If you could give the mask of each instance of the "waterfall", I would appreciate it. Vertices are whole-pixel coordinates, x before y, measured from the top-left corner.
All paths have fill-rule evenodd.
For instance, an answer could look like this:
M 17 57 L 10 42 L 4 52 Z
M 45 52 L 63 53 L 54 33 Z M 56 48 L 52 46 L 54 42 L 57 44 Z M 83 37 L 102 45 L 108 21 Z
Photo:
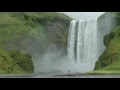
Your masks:
M 68 39 L 68 55 L 69 59 L 73 60 L 75 55 L 74 51 L 75 45 L 75 30 L 76 20 L 72 20 L 74 21 L 71 21 L 69 30 Z
M 68 49 L 67 47 L 68 53 L 68 60 L 73 61 L 75 64 L 76 65 L 78 66 L 79 70 L 82 70 L 82 68 L 87 67 L 84 72 L 89 71 L 94 69 L 95 62 L 98 60 L 98 53 L 97 49 L 98 51 L 97 45 L 98 47 L 97 42 L 97 19 L 91 19 L 87 20 L 75 20 L 71 21 L 68 35 Z

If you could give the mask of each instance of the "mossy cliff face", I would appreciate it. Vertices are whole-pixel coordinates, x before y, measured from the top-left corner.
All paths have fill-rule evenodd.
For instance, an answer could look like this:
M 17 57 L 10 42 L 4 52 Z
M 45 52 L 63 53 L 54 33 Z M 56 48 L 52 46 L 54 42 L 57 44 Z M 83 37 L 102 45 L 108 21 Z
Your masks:
M 19 51 L 13 50 L 15 51 L 9 51 L 9 55 L 16 63 L 21 69 L 28 73 L 33 73 L 34 72 L 34 68 L 32 60 L 32 56 L 30 54 L 20 53 Z
M 6 72 L 4 73 L 15 73 L 19 72 L 24 73 L 33 73 L 34 71 L 34 66 L 33 68 L 34 61 L 38 60 L 38 58 L 50 50 L 50 52 L 52 52 L 62 50 L 64 55 L 66 54 L 67 50 L 67 39 L 70 21 L 72 20 L 71 18 L 61 13 L 51 12 L 52 13 L 48 12 L 1 12 L 0 15 L 0 48 L 1 48 L 5 49 L 10 60 L 8 58 L 6 62 L 5 63 L 4 58 L 1 57 L 1 62 L 2 60 L 0 67 L 3 68 L 7 68 L 7 65 L 10 70 L 6 69 L 7 71 L 0 69 Z M 23 54 L 19 52 L 30 53 L 28 54 Z M 10 62 L 10 65 L 8 64 L 6 64 Z M 13 70 L 11 70 L 11 68 L 15 69 Z M 33 64 L 32 62 L 33 60 Z
M 100 57 L 98 61 L 97 61 L 95 66 L 95 70 L 105 70 L 116 71 L 120 71 L 120 32 L 119 19 L 118 21 L 119 17 L 118 14 L 120 13 L 116 13 L 115 20 L 116 18 L 116 24 L 112 30 L 109 34 L 105 35 L 104 40 L 104 44 L 106 47 L 106 49 Z
M 13 13 L 1 12 L 0 15 L 0 47 L 7 49 L 13 50 L 13 49 L 17 50 L 24 51 L 28 52 L 33 55 L 39 54 L 39 55 L 46 52 L 46 50 L 51 48 L 52 47 L 54 47 L 54 49 L 53 48 L 51 50 L 62 49 L 66 51 L 67 43 L 67 37 L 69 26 L 69 24 L 72 19 L 65 15 L 61 13 L 47 12 L 20 12 Z
M 99 60 L 100 61 L 96 62 L 96 65 L 95 70 L 102 69 L 107 69 L 114 70 L 112 69 L 119 70 L 120 70 L 120 26 L 117 26 L 116 28 L 112 30 L 112 32 L 108 35 L 105 36 L 104 41 L 107 48 L 104 53 L 103 53 L 99 59 Z
M 0 49 L 0 74 L 22 74 L 33 73 L 33 69 L 34 69 L 32 62 L 32 60 L 30 59 L 32 59 L 30 55 L 26 54 L 22 54 L 18 51 L 7 51 L 3 49 Z
M 116 25 L 116 21 L 115 16 L 116 18 L 116 12 L 107 12 L 105 13 L 99 17 L 98 18 L 98 23 L 97 27 L 98 25 L 97 37 L 98 41 L 97 39 L 98 43 L 97 41 L 98 45 L 98 54 L 99 56 L 102 55 L 103 52 L 105 51 L 106 47 L 104 44 L 104 40 L 103 40 L 105 35 L 108 35 Z

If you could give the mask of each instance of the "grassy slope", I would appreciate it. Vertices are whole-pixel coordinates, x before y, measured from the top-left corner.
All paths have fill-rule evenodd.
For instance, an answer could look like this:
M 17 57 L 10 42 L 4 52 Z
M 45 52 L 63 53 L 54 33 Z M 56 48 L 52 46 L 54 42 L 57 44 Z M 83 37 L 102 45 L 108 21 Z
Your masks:
M 103 54 L 100 58 L 96 63 L 95 71 L 93 72 L 89 72 L 92 74 L 117 74 L 119 73 L 120 75 L 120 26 L 117 26 L 117 27 L 113 29 L 111 33 L 108 35 L 106 35 L 105 39 L 105 43 L 107 47 L 107 48 Z
M 19 13 L 7 12 L 1 12 L 0 15 L 0 47 L 7 49 L 17 50 L 19 49 L 23 51 L 29 48 L 31 51 L 29 52 L 36 52 L 31 50 L 37 50 L 41 52 L 42 52 L 51 44 L 49 43 L 62 44 L 62 45 L 64 48 L 67 42 L 67 32 L 68 28 L 65 27 L 69 27 L 69 21 L 72 20 L 71 18 L 61 13 L 57 13 L 51 12 L 53 13 L 47 12 L 37 12 L 39 13 L 33 12 L 25 12 Z M 32 58 L 28 55 L 26 57 L 26 54 L 18 54 L 11 56 L 9 56 L 7 51 L 0 49 L 0 55 L 3 55 L 6 58 L 3 58 L 0 56 L 0 73 L 29 73 L 33 72 L 33 66 L 31 62 L 32 61 L 27 59 L 31 58 L 30 59 Z M 55 30 L 58 30 L 58 34 L 56 33 L 49 34 L 49 28 L 51 28 Z M 13 54 L 14 52 L 8 52 L 11 53 Z M 53 27 L 55 28 L 52 28 Z M 41 49 L 38 49 L 39 48 Z
M 14 61 L 9 55 L 8 52 L 2 49 L 0 49 L 0 74 L 4 74 L 13 73 L 15 74 L 20 73 L 18 74 L 22 73 L 20 74 L 25 73 Z
M 0 47 L 2 47 L 8 49 L 10 48 L 15 49 L 25 50 L 27 47 L 31 48 L 32 46 L 32 50 L 36 50 L 36 48 L 34 47 L 40 47 L 40 50 L 38 51 L 43 51 L 51 44 L 49 43 L 54 43 L 58 46 L 63 47 L 65 48 L 67 43 L 67 32 L 69 25 L 69 21 L 72 20 L 71 18 L 61 13 L 51 12 L 24 12 L 20 13 L 15 12 L 17 13 L 9 12 L 11 13 L 5 12 L 1 12 L 0 15 Z M 51 30 L 56 30 L 56 33 L 54 33 L 55 31 L 51 34 L 49 33 L 53 31 Z M 34 41 L 38 42 L 38 43 L 32 42 Z M 36 46 L 36 45 L 40 44 L 38 45 L 40 46 Z
M 29 73 L 33 73 L 34 69 L 33 67 L 32 60 L 30 59 L 32 59 L 30 55 L 26 54 L 23 54 L 18 51 L 7 51 L 3 49 L 0 49 L 0 74 L 20 74 L 27 73 L 25 74 Z

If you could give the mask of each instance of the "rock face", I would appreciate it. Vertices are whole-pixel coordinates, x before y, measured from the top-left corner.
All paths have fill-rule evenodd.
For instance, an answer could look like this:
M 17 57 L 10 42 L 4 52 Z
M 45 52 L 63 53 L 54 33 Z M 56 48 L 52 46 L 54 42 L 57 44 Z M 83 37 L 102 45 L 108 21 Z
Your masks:
M 18 51 L 14 52 L 16 51 L 7 51 L 3 49 L 0 49 L 0 74 L 21 74 L 25 73 L 23 74 L 27 73 L 25 74 L 29 73 L 33 73 L 34 69 L 33 64 L 31 59 L 32 59 L 30 55 L 26 54 L 22 54 Z
M 40 12 L 36 13 L 32 12 L 30 13 L 22 12 L 20 13 L 0 13 L 0 47 L 7 49 L 13 50 L 13 49 L 27 52 L 33 55 L 38 55 L 38 57 L 41 53 L 41 55 L 46 52 L 46 50 L 50 49 L 54 50 L 59 49 L 57 50 L 61 49 L 65 50 L 66 53 L 67 41 L 67 37 L 70 21 L 73 20 L 69 17 L 61 13 L 57 13 L 51 12 L 53 13 L 47 12 Z M 53 46 L 54 48 L 54 49 L 52 48 Z
M 8 12 L 1 12 L 0 15 L 0 47 L 6 50 L 10 50 L 9 54 L 10 62 L 8 59 L 7 63 L 11 62 L 10 63 L 10 65 L 9 65 L 5 63 L 4 62 L 4 66 L 2 65 L 0 65 L 0 67 L 4 68 L 5 67 L 7 68 L 6 64 L 7 65 L 8 65 L 8 69 L 10 67 L 15 68 L 16 72 L 8 70 L 4 72 L 8 73 L 17 73 L 16 71 L 17 71 L 18 71 L 22 73 L 24 72 L 29 73 L 33 73 L 34 69 L 33 65 L 35 60 L 36 60 L 41 56 L 49 50 L 52 52 L 58 50 L 63 50 L 63 53 L 66 54 L 67 50 L 67 39 L 70 21 L 72 20 L 71 18 L 61 13 L 47 12 Z M 20 53 L 21 51 L 27 53 L 29 54 L 22 54 Z M 0 57 L 2 61 L 4 58 Z M 15 63 L 15 66 L 11 65 Z
M 105 36 L 104 40 L 105 42 L 105 44 L 107 48 L 104 53 L 103 53 L 99 59 L 99 60 L 96 64 L 95 70 L 102 69 L 116 70 L 120 70 L 120 34 L 119 36 L 120 32 L 120 26 L 119 26 L 115 28 L 114 28 L 110 34 Z
M 104 14 L 99 17 L 98 18 L 98 35 L 97 33 L 98 37 L 97 35 L 98 41 L 98 46 L 99 50 L 98 48 L 98 54 L 99 56 L 102 55 L 103 52 L 105 51 L 106 47 L 104 44 L 104 36 L 109 34 L 116 25 L 116 21 L 115 16 L 116 18 L 116 13 L 114 12 L 108 12 Z
M 98 61 L 97 61 L 95 66 L 95 70 L 107 70 L 120 71 L 120 31 L 119 20 L 116 18 L 118 18 L 118 14 L 120 13 L 112 13 L 116 15 L 115 16 L 114 18 L 116 19 L 116 22 L 113 28 L 111 29 L 113 30 L 109 29 L 110 31 L 110 33 L 106 35 L 105 34 L 104 40 L 104 44 L 106 47 L 106 49 L 100 57 Z

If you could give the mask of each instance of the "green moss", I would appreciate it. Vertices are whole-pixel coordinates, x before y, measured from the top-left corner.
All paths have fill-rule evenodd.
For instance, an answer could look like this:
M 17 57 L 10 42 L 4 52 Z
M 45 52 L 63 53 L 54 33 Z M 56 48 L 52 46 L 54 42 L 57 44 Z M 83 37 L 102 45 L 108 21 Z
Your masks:
M 27 54 L 22 54 L 18 51 L 7 51 L 3 49 L 0 49 L 0 74 L 22 74 L 33 73 L 33 68 L 34 70 L 31 58 L 31 56 Z
M 109 43 L 114 37 L 115 35 L 113 33 L 109 33 L 111 34 L 105 36 L 104 39 L 104 46 L 105 44 L 107 48 L 109 44 Z
M 106 37 L 105 40 L 106 43 L 104 44 L 108 47 L 107 48 L 104 53 L 103 53 L 99 59 L 96 63 L 95 70 L 112 70 L 117 71 L 115 70 L 120 71 L 120 26 L 117 26 L 117 27 L 113 29 L 111 33 L 108 35 L 104 37 Z
M 13 74 L 21 73 L 25 73 L 14 61 L 8 54 L 8 52 L 2 49 L 0 49 L 0 74 L 6 74 L 15 73 Z
M 117 24 L 120 25 L 120 12 L 118 12 L 116 16 Z
M 31 55 L 27 54 L 22 54 L 18 51 L 14 50 L 15 51 L 9 51 L 9 55 L 14 61 L 15 59 L 16 64 L 26 72 L 29 73 L 33 73 L 34 71 L 34 67 L 32 62 L 32 58 Z
M 16 63 L 17 67 L 18 67 L 23 70 L 21 71 L 28 73 L 26 72 L 32 73 L 34 68 L 33 69 L 32 59 L 30 56 L 30 55 L 23 54 L 19 52 L 17 52 L 20 51 L 27 52 L 27 53 L 29 52 L 32 56 L 37 54 L 41 55 L 50 47 L 54 45 L 59 49 L 67 50 L 67 36 L 69 28 L 69 24 L 72 19 L 64 14 L 60 13 L 52 12 L 1 12 L 0 15 L 0 47 L 5 49 L 6 50 L 17 50 L 19 51 L 11 51 L 6 55 L 12 60 L 12 62 Z M 14 72 L 20 71 L 22 70 L 15 69 L 16 71 Z M 1 69 L 1 71 L 5 71 L 3 70 Z
M 62 48 L 66 48 L 67 46 L 67 35 L 69 27 L 69 24 L 72 19 L 69 17 L 61 13 L 51 12 L 8 12 L 1 12 L 0 15 L 0 47 L 10 50 L 14 49 L 16 50 L 25 51 L 32 50 L 28 52 L 39 52 L 42 53 L 53 44 L 57 46 L 56 47 L 61 49 Z M 38 48 L 39 46 L 39 50 Z M 34 53 L 30 53 L 32 54 Z
M 115 74 L 120 74 L 120 71 L 112 70 L 96 70 L 98 71 L 94 71 L 86 73 L 86 74 L 91 75 L 105 75 L 112 74 L 110 75 L 114 74 L 117 75 Z

